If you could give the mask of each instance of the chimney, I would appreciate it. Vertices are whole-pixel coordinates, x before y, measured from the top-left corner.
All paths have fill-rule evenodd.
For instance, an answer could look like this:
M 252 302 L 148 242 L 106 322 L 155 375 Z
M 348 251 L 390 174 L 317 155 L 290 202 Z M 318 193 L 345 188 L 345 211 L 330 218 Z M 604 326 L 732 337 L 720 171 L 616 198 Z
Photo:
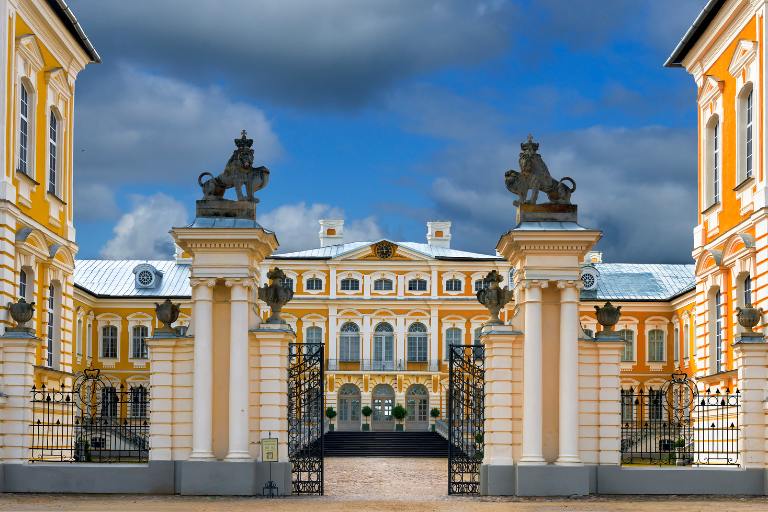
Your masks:
M 435 247 L 450 248 L 451 232 L 451 221 L 431 221 L 427 223 L 427 241 L 429 245 Z
M 320 242 L 320 246 L 324 247 L 343 243 L 343 232 L 344 220 L 321 219 L 319 222 L 320 226 L 319 236 Z
M 584 263 L 587 264 L 602 263 L 602 251 L 590 251 L 585 254 Z

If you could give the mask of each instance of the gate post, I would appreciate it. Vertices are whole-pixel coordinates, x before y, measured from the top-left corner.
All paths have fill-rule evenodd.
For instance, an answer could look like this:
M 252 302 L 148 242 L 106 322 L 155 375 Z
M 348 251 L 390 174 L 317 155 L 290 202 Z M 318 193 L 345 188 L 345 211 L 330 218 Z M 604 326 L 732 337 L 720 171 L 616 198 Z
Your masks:
M 487 325 L 482 328 L 480 339 L 485 351 L 485 412 L 484 457 L 480 472 L 480 495 L 514 495 L 516 490 L 515 479 L 515 454 L 519 458 L 521 442 L 522 400 L 522 346 L 523 336 L 521 332 L 509 325 Z
M 30 456 L 30 430 L 33 419 L 33 407 L 31 394 L 34 383 L 34 368 L 36 360 L 36 352 L 42 341 L 32 334 L 16 332 L 6 332 L 0 339 L 0 359 L 2 366 L 2 392 L 6 395 L 0 398 L 0 431 L 2 435 L 2 463 L 26 463 Z
M 768 461 L 766 457 L 766 419 L 765 402 L 768 391 L 768 346 L 763 335 L 758 333 L 742 333 L 736 340 L 734 347 L 735 366 L 737 370 L 737 388 L 740 393 L 738 419 L 741 428 L 739 441 L 741 465 L 746 468 L 765 468 Z

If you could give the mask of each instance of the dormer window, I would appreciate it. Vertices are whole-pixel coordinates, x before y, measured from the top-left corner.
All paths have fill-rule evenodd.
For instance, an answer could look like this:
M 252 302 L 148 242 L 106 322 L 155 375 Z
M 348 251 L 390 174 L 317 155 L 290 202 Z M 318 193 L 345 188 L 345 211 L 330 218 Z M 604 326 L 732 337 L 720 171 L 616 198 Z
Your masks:
M 462 281 L 459 279 L 453 278 L 446 281 L 446 291 L 453 292 L 458 292 L 462 291 Z
M 423 279 L 417 278 L 409 280 L 408 285 L 408 291 L 427 291 L 427 281 Z
M 150 264 L 146 263 L 147 264 L 141 264 L 135 267 L 133 271 L 135 278 L 135 285 L 137 289 L 152 289 L 158 286 L 162 277 L 162 273 Z
M 360 287 L 360 283 L 358 279 L 352 278 L 346 278 L 341 280 L 341 290 L 346 291 L 357 291 Z
M 391 279 L 382 278 L 374 280 L 374 291 L 392 291 L 394 286 L 393 287 L 393 282 Z

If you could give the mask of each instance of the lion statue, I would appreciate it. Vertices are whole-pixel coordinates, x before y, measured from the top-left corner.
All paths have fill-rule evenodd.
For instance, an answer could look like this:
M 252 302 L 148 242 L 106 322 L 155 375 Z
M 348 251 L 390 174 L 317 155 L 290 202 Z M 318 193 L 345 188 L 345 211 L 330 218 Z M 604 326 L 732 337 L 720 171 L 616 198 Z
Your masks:
M 267 187 L 270 173 L 269 169 L 263 166 L 253 168 L 254 150 L 252 149 L 253 139 L 247 138 L 247 132 L 243 130 L 240 138 L 234 140 L 236 147 L 227 163 L 223 172 L 219 175 L 215 176 L 209 172 L 204 172 L 199 175 L 198 182 L 202 189 L 205 200 L 212 199 L 223 199 L 227 189 L 234 187 L 238 201 L 245 201 L 258 202 L 254 195 L 257 191 Z M 211 177 L 203 182 L 205 176 Z
M 565 177 L 559 180 L 552 178 L 547 166 L 538 152 L 539 144 L 533 141 L 533 137 L 529 134 L 528 141 L 521 143 L 521 152 L 519 158 L 520 171 L 510 170 L 505 173 L 505 185 L 509 191 L 519 196 L 519 199 L 514 202 L 515 207 L 524 204 L 536 204 L 540 191 L 546 193 L 550 203 L 559 204 L 570 204 L 572 194 L 576 189 L 576 183 L 571 177 Z M 528 197 L 529 191 L 533 193 Z

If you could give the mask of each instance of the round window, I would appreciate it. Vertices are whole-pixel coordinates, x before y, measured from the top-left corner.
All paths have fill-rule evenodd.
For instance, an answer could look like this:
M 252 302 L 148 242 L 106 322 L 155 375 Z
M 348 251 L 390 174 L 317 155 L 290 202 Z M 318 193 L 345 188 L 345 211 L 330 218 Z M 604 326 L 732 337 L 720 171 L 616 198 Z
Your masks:
M 151 271 L 147 270 L 141 270 L 137 276 L 137 280 L 140 286 L 147 287 L 151 286 L 154 282 L 155 277 Z
M 597 283 L 596 277 L 593 273 L 589 272 L 582 273 L 581 279 L 585 290 L 591 290 L 595 288 Z

